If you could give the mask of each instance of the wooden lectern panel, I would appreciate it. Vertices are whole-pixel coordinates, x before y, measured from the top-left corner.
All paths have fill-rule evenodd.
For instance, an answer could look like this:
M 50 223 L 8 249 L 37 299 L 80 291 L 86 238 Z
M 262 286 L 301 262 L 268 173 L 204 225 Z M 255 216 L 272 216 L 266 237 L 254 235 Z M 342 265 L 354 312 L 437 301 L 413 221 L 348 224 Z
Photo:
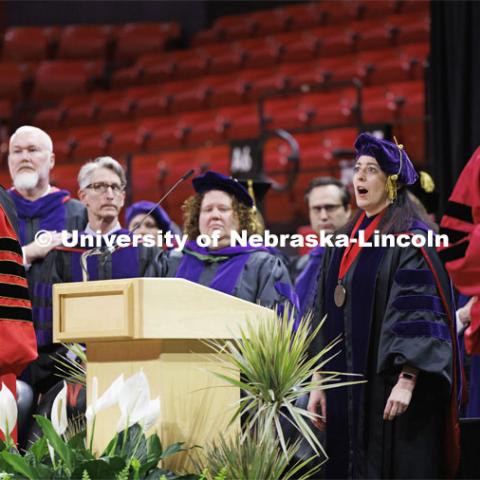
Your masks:
M 241 326 L 245 325 L 247 319 L 273 315 L 273 311 L 266 308 L 183 279 L 169 278 L 141 278 L 130 279 L 58 284 L 53 286 L 53 312 L 54 342 L 119 340 L 126 339 L 186 339 L 215 338 L 220 339 L 237 338 Z
M 133 338 L 134 330 L 133 296 L 134 286 L 130 280 L 117 280 L 113 282 L 97 281 L 80 283 L 69 283 L 54 285 L 53 292 L 53 308 L 54 342 L 84 341 L 91 338 L 99 339 L 122 339 Z

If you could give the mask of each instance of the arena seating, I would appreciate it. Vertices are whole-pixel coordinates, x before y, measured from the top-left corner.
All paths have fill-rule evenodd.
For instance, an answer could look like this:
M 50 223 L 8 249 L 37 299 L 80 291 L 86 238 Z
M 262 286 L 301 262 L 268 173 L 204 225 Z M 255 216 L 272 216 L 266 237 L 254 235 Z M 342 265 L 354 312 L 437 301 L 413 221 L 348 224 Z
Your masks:
M 278 128 L 293 131 L 301 150 L 300 172 L 293 191 L 286 193 L 273 192 L 267 196 L 267 221 L 280 222 L 305 214 L 301 193 L 311 175 L 326 173 L 340 175 L 338 160 L 331 149 L 349 149 L 358 129 L 374 125 L 390 125 L 397 136 L 408 140 L 407 146 L 414 161 L 421 165 L 425 163 L 425 76 L 428 66 L 430 21 L 428 3 L 414 0 L 336 1 L 331 0 L 287 5 L 262 11 L 218 18 L 211 27 L 197 33 L 186 48 L 174 48 L 182 30 L 177 23 L 134 23 L 123 25 L 72 25 L 64 27 L 15 27 L 5 30 L 0 65 L 0 122 L 14 127 L 16 119 L 30 115 L 30 122 L 52 132 L 59 167 L 77 169 L 81 161 L 100 155 L 112 155 L 121 159 L 130 153 L 142 172 L 140 180 L 134 179 L 133 197 L 157 196 L 162 181 L 165 185 L 190 163 L 200 169 L 208 163 L 225 172 L 229 169 L 229 142 L 268 135 Z M 278 140 L 268 140 L 265 149 L 265 167 L 272 178 L 281 180 L 287 173 L 285 143 Z M 352 81 L 360 85 L 361 101 Z M 260 101 L 264 117 L 259 116 Z

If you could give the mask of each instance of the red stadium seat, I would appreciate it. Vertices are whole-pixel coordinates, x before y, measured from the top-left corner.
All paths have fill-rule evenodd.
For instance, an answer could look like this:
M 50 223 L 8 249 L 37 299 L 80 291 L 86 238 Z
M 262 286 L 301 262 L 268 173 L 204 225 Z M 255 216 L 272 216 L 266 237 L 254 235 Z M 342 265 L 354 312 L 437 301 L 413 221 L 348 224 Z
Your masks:
M 95 97 L 95 107 L 97 112 L 95 119 L 100 122 L 109 121 L 127 120 L 132 118 L 135 112 L 137 96 L 135 92 L 142 89 L 141 87 L 136 89 L 134 88 L 122 91 L 99 92 Z
M 210 105 L 219 107 L 241 103 L 248 101 L 248 95 L 252 87 L 251 82 L 241 76 L 237 73 L 234 74 L 222 75 L 211 80 L 211 84 L 213 89 L 213 94 L 210 100 Z M 259 76 L 262 77 L 262 72 L 260 72 Z
M 227 41 L 242 38 L 249 38 L 255 34 L 256 24 L 247 13 L 246 15 L 231 15 L 218 18 L 213 25 L 213 29 L 217 31 L 221 38 Z
M 390 49 L 377 50 L 379 51 L 361 52 L 356 58 L 356 63 L 358 70 L 358 75 L 366 86 L 377 85 L 382 85 L 390 82 L 401 81 L 407 81 L 415 78 L 413 68 L 415 62 L 397 53 L 395 53 Z
M 192 40 L 192 45 L 197 46 L 202 46 L 210 44 L 221 41 L 223 37 L 223 30 L 213 27 L 208 29 L 202 30 L 195 34 Z
M 249 19 L 253 22 L 255 34 L 259 36 L 269 35 L 268 34 L 286 31 L 289 27 L 291 23 L 291 16 L 281 9 L 274 9 L 272 10 L 260 11 L 249 14 Z
M 289 85 L 293 87 L 298 87 L 310 85 L 323 85 L 333 81 L 342 81 L 349 80 L 357 75 L 357 70 L 353 56 L 345 56 L 336 58 L 322 58 L 308 63 L 288 64 L 284 64 L 279 69 L 287 76 Z
M 12 184 L 10 175 L 7 167 L 4 166 L 0 171 L 0 185 L 2 186 L 6 189 L 10 188 L 11 184 Z M 7 149 L 6 145 L 5 146 Z
M 113 123 L 106 125 L 104 131 L 107 144 L 107 153 L 115 158 L 122 157 L 128 154 L 134 154 L 142 151 L 144 147 L 144 134 L 139 127 L 138 122 L 124 122 L 122 123 Z
M 368 1 L 363 0 L 363 1 L 351 1 L 352 7 L 356 4 L 358 15 L 362 20 L 371 19 L 380 19 L 384 17 L 395 13 L 397 8 L 397 0 L 382 0 Z
M 217 120 L 218 128 L 221 129 L 223 139 L 227 140 L 238 139 L 245 139 L 257 137 L 260 133 L 260 129 L 258 113 L 255 105 L 247 105 L 241 106 L 220 108 L 217 112 Z
M 7 29 L 4 35 L 3 48 L 3 59 L 9 61 L 39 61 L 47 59 L 55 41 L 57 40 L 60 31 L 60 27 L 12 27 Z
M 192 80 L 178 81 L 164 86 L 163 91 L 170 95 L 172 99 L 171 106 L 171 112 L 183 112 L 202 109 L 207 107 L 207 104 L 212 92 L 207 79 L 201 77 L 198 81 Z
M 355 46 L 356 51 L 387 48 L 393 46 L 395 37 L 394 34 L 395 30 L 393 26 L 377 20 L 365 20 L 361 21 L 353 22 L 348 25 L 348 28 L 354 38 Z
M 430 17 L 428 11 L 427 13 L 400 15 L 395 15 L 388 18 L 388 23 L 395 29 L 395 42 L 400 45 L 408 43 L 412 43 L 429 42 L 430 38 Z
M 56 166 L 60 164 L 69 163 L 72 159 L 74 150 L 76 145 L 72 138 L 69 131 L 65 129 L 61 129 L 55 130 L 48 131 L 52 139 L 55 156 L 55 162 Z
M 308 31 L 304 32 L 292 32 L 274 35 L 275 42 L 280 45 L 283 50 L 282 57 L 282 62 L 300 62 L 313 59 L 318 56 L 320 48 L 320 43 L 319 39 Z
M 63 29 L 60 36 L 57 54 L 57 58 L 62 59 L 91 59 L 95 58 L 106 59 L 108 50 L 112 43 L 115 29 L 111 26 L 107 25 L 70 25 Z
M 355 35 L 345 27 L 339 26 L 330 26 L 328 27 L 321 27 L 310 30 L 310 34 L 319 41 L 319 55 L 323 57 L 333 57 L 335 56 L 346 55 L 354 51 L 355 43 Z
M 288 22 L 291 30 L 299 30 L 311 28 L 326 23 L 328 15 L 325 10 L 322 10 L 320 2 L 309 2 L 311 3 L 295 4 L 283 6 L 280 8 L 289 18 Z
M 273 93 L 281 91 L 288 87 L 289 82 L 286 74 L 280 69 L 276 70 L 266 69 L 252 69 L 239 72 L 238 76 L 241 81 L 245 82 L 246 94 L 244 98 L 247 101 L 253 101 L 268 93 Z
M 41 110 L 35 114 L 33 124 L 36 126 L 46 130 L 59 128 L 65 118 L 66 112 L 65 108 L 61 106 L 55 107 Z
M 145 53 L 161 52 L 169 40 L 178 38 L 180 34 L 180 26 L 176 23 L 130 23 L 122 26 L 118 31 L 115 58 L 121 60 L 132 60 Z
M 72 194 L 75 198 L 79 187 L 78 184 L 77 179 L 79 168 L 79 164 L 56 164 L 55 168 L 52 170 L 50 180 L 51 178 L 51 184 L 59 188 L 68 190 Z
M 0 98 L 14 100 L 19 100 L 25 95 L 26 83 L 29 76 L 28 70 L 25 65 L 14 63 L 0 63 Z
M 273 41 L 267 37 L 268 38 L 263 38 L 243 40 L 239 40 L 232 44 L 232 51 L 238 55 L 242 55 L 246 58 L 244 63 L 246 67 L 266 67 L 274 65 L 280 61 L 282 52 L 281 46 Z
M 392 111 L 389 103 L 385 95 L 386 94 L 385 87 L 371 87 L 362 89 L 361 104 L 361 111 L 357 92 L 351 90 L 345 91 L 341 101 L 343 113 L 346 117 L 361 120 L 358 116 L 361 112 L 363 122 L 368 123 L 387 123 L 392 121 Z
M 97 125 L 84 126 L 73 128 L 68 131 L 70 140 L 72 144 L 72 158 L 77 161 L 84 161 L 95 158 L 99 156 L 106 155 L 107 151 L 107 142 L 101 126 Z
M 397 113 L 397 115 L 405 119 L 411 117 L 422 118 L 425 114 L 425 87 L 423 82 L 419 81 L 417 82 L 406 82 L 389 84 L 386 89 L 386 97 L 391 104 L 391 109 Z
M 159 163 L 158 154 L 138 154 L 133 157 L 132 168 L 132 186 L 133 200 L 136 201 L 148 199 L 154 201 L 158 201 L 162 195 L 167 190 L 162 190 L 162 185 L 169 180 L 165 177 L 162 182 L 160 167 Z M 171 209 L 168 200 L 162 206 L 166 209 L 173 220 L 177 222 L 179 217 L 175 218 L 175 212 Z
M 181 134 L 181 138 L 183 139 L 183 143 L 191 145 L 200 143 L 218 141 L 219 134 L 216 130 L 216 117 L 217 115 L 215 111 L 202 111 L 198 112 L 194 112 L 184 113 L 179 116 L 176 126 L 177 131 Z
M 358 134 L 358 130 L 354 128 L 345 128 L 341 129 L 326 130 L 322 132 L 322 146 L 328 150 L 329 150 L 333 159 L 336 150 L 344 150 L 353 149 L 354 142 Z
M 59 98 L 65 95 L 84 92 L 92 88 L 95 82 L 103 74 L 103 62 L 97 61 L 49 61 L 43 62 L 38 66 L 35 77 L 35 86 L 32 94 L 35 99 L 46 99 Z
M 187 131 L 178 126 L 178 117 L 174 116 L 165 116 L 167 117 L 147 118 L 139 120 L 140 125 L 139 130 L 140 134 L 144 136 L 144 148 L 148 151 L 154 151 L 166 148 L 175 148 L 186 144 L 186 135 Z
M 141 84 L 143 79 L 143 68 L 137 64 L 130 67 L 120 69 L 115 71 L 111 74 L 110 81 L 112 88 L 123 88 L 127 87 Z
M 360 12 L 358 3 L 351 2 L 350 0 L 328 0 L 316 3 L 319 14 L 324 18 L 324 24 L 328 25 L 348 23 L 359 18 Z
M 79 97 L 80 101 L 76 101 L 72 96 L 68 106 L 66 106 L 64 101 L 61 105 L 65 106 L 65 120 L 64 124 L 71 127 L 76 126 L 85 126 L 97 121 L 98 114 L 104 102 L 108 102 L 115 94 L 117 92 L 107 92 L 101 91 L 86 95 L 83 100 Z
M 12 114 L 12 105 L 10 101 L 6 100 L 0 100 L 0 120 L 4 121 L 10 118 Z
M 348 114 L 341 108 L 342 91 L 331 93 L 311 93 L 279 100 L 272 100 L 265 103 L 265 113 L 268 130 L 274 130 L 280 128 L 292 130 L 314 126 L 328 126 L 349 124 L 352 120 Z
M 400 0 L 398 10 L 399 8 L 400 13 L 429 13 L 430 6 L 430 2 L 426 1 L 410 0 Z
M 244 52 L 232 49 L 228 43 L 226 44 L 221 44 L 207 45 L 196 48 L 196 52 L 206 58 L 208 63 L 208 72 L 217 74 L 224 73 L 229 73 L 240 69 L 244 67 L 246 56 Z

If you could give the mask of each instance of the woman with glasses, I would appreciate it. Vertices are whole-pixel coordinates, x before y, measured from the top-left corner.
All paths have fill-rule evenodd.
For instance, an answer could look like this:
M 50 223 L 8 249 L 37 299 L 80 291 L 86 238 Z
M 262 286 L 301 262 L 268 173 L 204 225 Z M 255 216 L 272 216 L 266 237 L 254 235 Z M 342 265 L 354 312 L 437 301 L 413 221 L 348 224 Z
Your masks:
M 357 154 L 353 182 L 358 212 L 342 231 L 350 237 L 349 247 L 326 249 L 319 287 L 317 321 L 326 315 L 326 322 L 313 348 L 313 352 L 340 335 L 342 339 L 341 350 L 325 368 L 330 371 L 346 372 L 360 375 L 367 382 L 326 391 L 315 390 L 310 395 L 309 410 L 324 417 L 317 419 L 317 426 L 326 430 L 326 446 L 330 459 L 326 465 L 326 478 L 436 478 L 453 475 L 458 461 L 456 399 L 459 376 L 456 367 L 456 340 L 450 283 L 433 247 L 420 248 L 408 244 L 388 246 L 360 246 L 359 240 L 361 236 L 368 241 L 377 233 L 409 236 L 415 234 L 426 238 L 431 228 L 409 199 L 405 187 L 415 182 L 417 174 L 403 147 L 365 133 L 357 138 L 355 145 Z M 319 372 L 314 379 L 322 379 Z
M 287 300 L 293 301 L 293 290 L 287 269 L 282 260 L 266 248 L 247 245 L 232 244 L 232 233 L 244 232 L 249 236 L 259 232 L 259 224 L 255 213 L 253 200 L 246 189 L 238 181 L 216 172 L 210 171 L 193 179 L 193 187 L 196 193 L 185 202 L 182 208 L 184 216 L 184 232 L 189 238 L 183 252 L 172 251 L 168 260 L 168 276 L 187 279 L 243 299 L 269 307 Z M 200 236 L 212 239 L 216 237 L 217 241 L 212 240 L 209 246 L 201 246 L 198 240 Z

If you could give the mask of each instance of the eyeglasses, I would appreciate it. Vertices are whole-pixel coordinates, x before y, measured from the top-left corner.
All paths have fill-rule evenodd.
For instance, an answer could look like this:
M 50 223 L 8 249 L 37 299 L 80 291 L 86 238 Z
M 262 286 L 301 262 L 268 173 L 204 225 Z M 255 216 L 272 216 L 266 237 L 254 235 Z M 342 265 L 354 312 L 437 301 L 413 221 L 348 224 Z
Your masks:
M 328 213 L 332 213 L 336 211 L 339 208 L 343 206 L 343 204 L 328 204 L 324 205 L 319 205 L 311 206 L 310 209 L 311 210 L 316 213 L 320 213 L 323 209 Z
M 122 185 L 115 183 L 109 184 L 111 183 L 101 182 L 96 182 L 86 186 L 85 188 L 92 189 L 97 193 L 101 193 L 102 194 L 107 192 L 109 188 L 111 188 L 114 195 L 119 195 L 124 192 L 125 187 Z

